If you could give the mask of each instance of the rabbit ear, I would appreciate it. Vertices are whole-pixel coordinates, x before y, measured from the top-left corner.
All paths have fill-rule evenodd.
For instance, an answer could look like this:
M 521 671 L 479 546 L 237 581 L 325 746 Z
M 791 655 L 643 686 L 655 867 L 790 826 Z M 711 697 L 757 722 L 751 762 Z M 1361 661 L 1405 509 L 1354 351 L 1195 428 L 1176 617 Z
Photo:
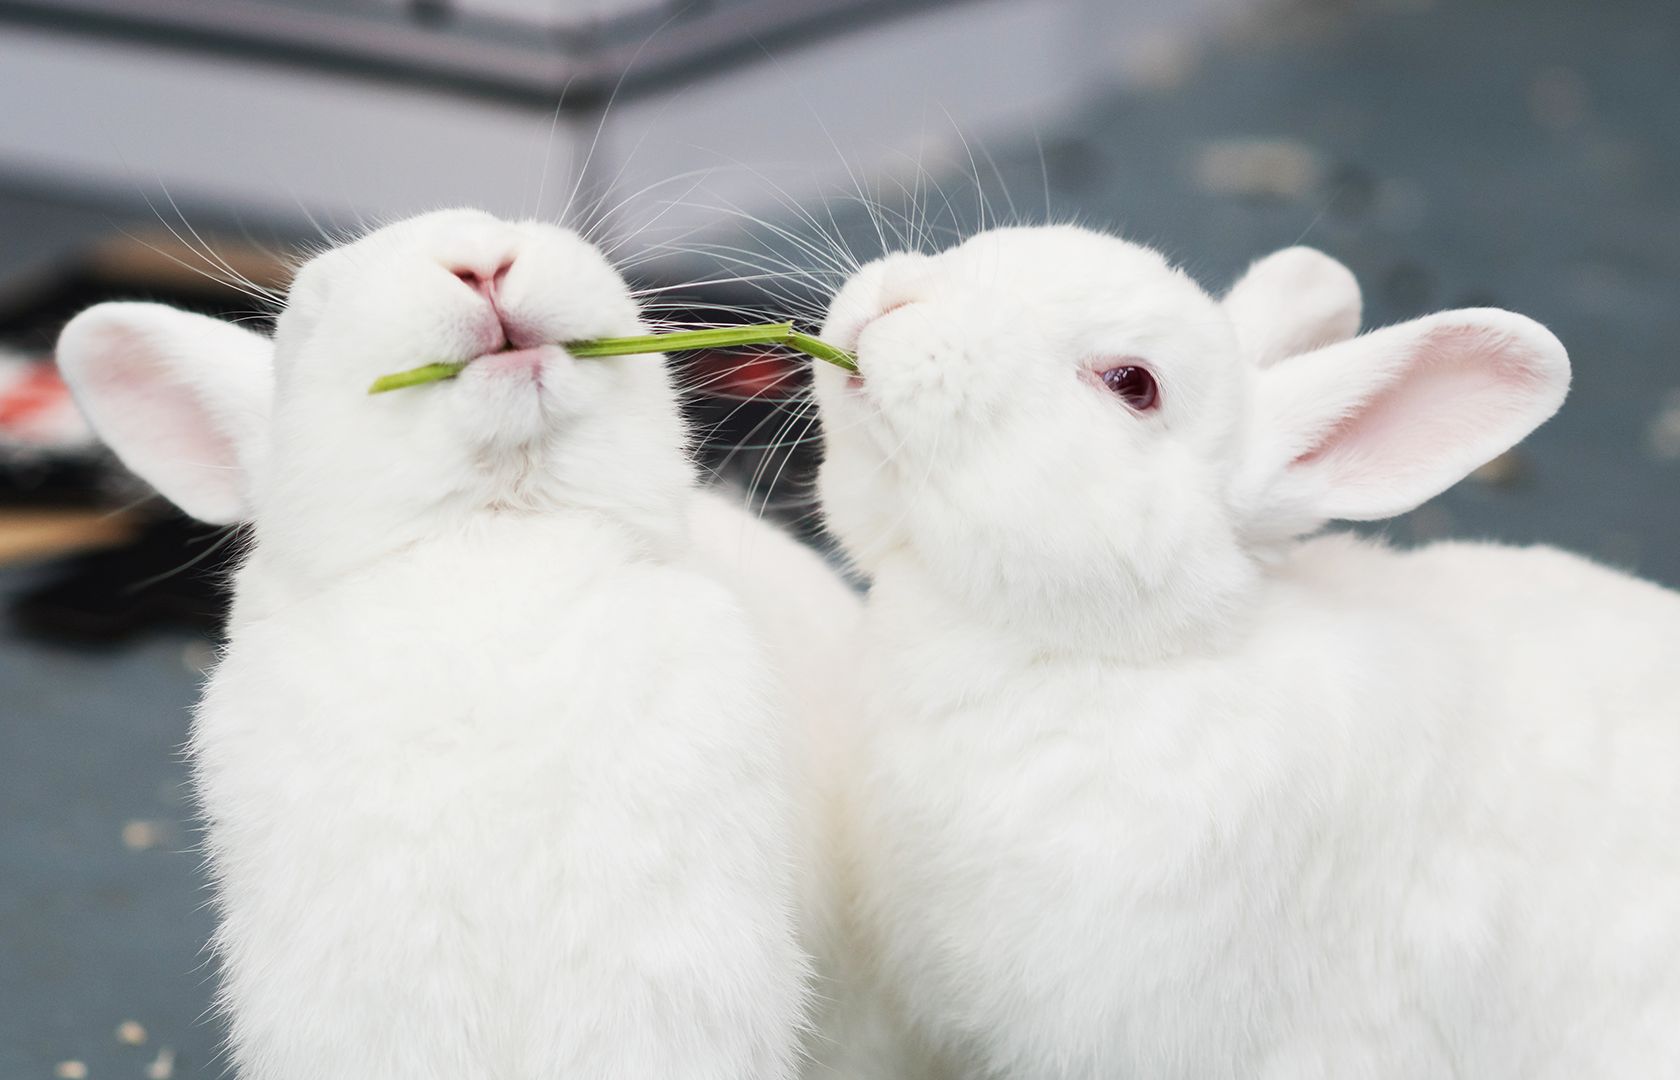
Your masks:
M 1243 480 L 1253 502 L 1256 533 L 1299 534 L 1328 519 L 1379 520 L 1411 510 L 1518 442 L 1557 410 L 1567 391 L 1571 369 L 1563 346 L 1547 329 L 1525 317 L 1489 308 L 1438 313 L 1281 361 L 1259 374 L 1254 437 Z
M 1352 273 L 1340 262 L 1314 249 L 1300 246 L 1281 250 L 1254 263 L 1222 300 L 1244 350 L 1263 368 L 1286 357 L 1352 338 L 1359 330 L 1362 303 L 1360 289 Z
M 267 435 L 272 391 L 272 346 L 267 338 L 218 320 L 151 303 L 104 303 L 82 312 L 65 327 L 57 344 L 57 362 L 88 422 L 127 466 L 191 516 L 224 525 L 247 517 L 246 476 L 255 450 Z

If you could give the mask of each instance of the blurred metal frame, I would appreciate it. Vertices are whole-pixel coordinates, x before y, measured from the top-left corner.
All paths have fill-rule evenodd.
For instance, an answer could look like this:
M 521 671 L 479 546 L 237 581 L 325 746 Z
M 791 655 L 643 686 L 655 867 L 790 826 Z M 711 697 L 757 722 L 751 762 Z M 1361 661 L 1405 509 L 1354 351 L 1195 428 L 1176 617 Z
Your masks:
M 789 0 L 620 0 L 622 18 L 600 18 L 605 0 L 580 5 L 594 16 L 565 32 L 477 14 L 433 26 L 389 9 L 413 0 L 367 0 L 330 6 L 322 0 L 0 0 L 0 125 L 0 179 L 107 202 L 168 201 L 193 214 L 302 229 L 306 224 L 345 229 L 445 205 L 475 205 L 506 216 L 579 221 L 592 199 L 617 201 L 596 237 L 616 243 L 620 257 L 660 256 L 641 276 L 692 279 L 696 269 L 658 246 L 679 237 L 688 247 L 738 233 L 741 217 L 788 217 L 812 196 L 864 194 L 877 185 L 918 182 L 920 172 L 968 172 L 971 146 L 1052 125 L 1099 82 L 1116 77 L 1114 36 L 1171 23 L 1193 32 L 1253 0 Z M 458 5 L 511 10 L 512 0 L 454 0 Z
M 722 64 L 795 39 L 808 41 L 877 21 L 974 0 L 731 0 L 725 3 L 678 0 L 633 8 L 617 15 L 535 23 L 424 4 L 311 2 L 299 0 L 0 0 L 0 22 L 105 38 L 166 45 L 460 91 L 510 103 L 552 108 L 564 92 L 563 107 L 587 110 L 613 94 L 632 95 L 695 72 L 703 64 Z

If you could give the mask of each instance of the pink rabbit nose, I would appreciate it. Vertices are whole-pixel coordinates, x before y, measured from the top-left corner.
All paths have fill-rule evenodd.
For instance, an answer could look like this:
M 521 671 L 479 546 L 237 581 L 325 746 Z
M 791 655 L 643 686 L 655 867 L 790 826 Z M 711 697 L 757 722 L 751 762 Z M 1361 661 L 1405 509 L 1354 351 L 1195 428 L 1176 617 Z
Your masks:
M 461 281 L 494 305 L 497 299 L 496 294 L 513 263 L 513 259 L 507 259 L 488 272 L 481 267 L 467 266 L 458 266 L 451 268 L 453 274 Z
M 934 267 L 931 259 L 917 253 L 900 253 L 884 268 L 879 295 L 880 315 L 925 300 L 934 291 L 935 283 Z

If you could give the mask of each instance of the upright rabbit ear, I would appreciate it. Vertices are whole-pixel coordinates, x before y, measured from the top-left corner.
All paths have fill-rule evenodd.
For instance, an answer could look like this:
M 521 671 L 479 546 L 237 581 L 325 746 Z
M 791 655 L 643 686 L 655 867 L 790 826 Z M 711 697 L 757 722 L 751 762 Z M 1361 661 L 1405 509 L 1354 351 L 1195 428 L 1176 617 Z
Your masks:
M 1377 520 L 1417 507 L 1522 439 L 1557 410 L 1567 391 L 1571 369 L 1563 346 L 1550 332 L 1530 319 L 1500 310 L 1478 309 L 1439 313 L 1287 359 L 1259 374 L 1252 444 L 1241 483 L 1252 500 L 1252 529 L 1257 536 L 1299 535 L 1328 519 Z
M 267 338 L 224 322 L 150 303 L 104 303 L 83 312 L 66 325 L 57 344 L 57 361 L 73 394 L 92 426 L 125 464 L 191 516 L 224 525 L 247 517 L 246 476 L 256 451 L 268 431 L 272 386 L 272 347 Z
M 1225 296 L 1222 304 L 1232 321 L 1243 350 L 1265 368 L 1281 359 L 1351 338 L 1359 331 L 1362 303 L 1360 289 L 1352 273 L 1342 263 L 1310 247 L 1292 247 L 1274 253 L 1254 263 Z

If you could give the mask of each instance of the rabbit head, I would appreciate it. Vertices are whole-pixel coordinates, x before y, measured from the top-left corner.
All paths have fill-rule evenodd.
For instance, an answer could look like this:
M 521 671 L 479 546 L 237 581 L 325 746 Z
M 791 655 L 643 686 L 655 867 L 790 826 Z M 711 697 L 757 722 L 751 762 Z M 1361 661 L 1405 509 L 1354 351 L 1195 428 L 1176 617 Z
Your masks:
M 668 529 L 676 499 L 691 477 L 675 395 L 660 361 L 651 357 L 575 360 L 563 342 L 641 332 L 637 309 L 628 288 L 599 251 L 569 231 L 540 223 L 507 223 L 474 210 L 436 212 L 385 227 L 311 259 L 296 275 L 272 339 L 235 325 L 155 304 L 107 302 L 76 316 L 60 335 L 58 361 L 85 414 L 122 460 L 186 512 L 211 523 L 254 520 L 258 542 L 340 565 L 375 556 L 441 527 L 463 526 L 477 515 L 574 507 L 619 515 L 658 534 Z M 469 362 L 456 379 L 374 396 L 367 391 L 375 377 L 432 362 Z
M 857 354 L 859 373 L 817 372 L 827 443 L 820 488 L 829 522 L 866 574 L 905 558 L 970 610 L 1026 629 L 1050 644 L 1176 651 L 1191 632 L 1234 618 L 1277 546 L 1334 519 L 1376 520 L 1412 509 L 1523 437 L 1559 407 L 1568 383 L 1567 355 L 1551 333 L 1529 319 L 1498 310 L 1449 311 L 1359 336 L 1359 292 L 1348 271 L 1324 255 L 1297 247 L 1263 259 L 1221 300 L 1211 296 L 1154 250 L 1073 226 L 988 231 L 940 254 L 894 254 L 863 267 L 833 299 L 823 335 Z

